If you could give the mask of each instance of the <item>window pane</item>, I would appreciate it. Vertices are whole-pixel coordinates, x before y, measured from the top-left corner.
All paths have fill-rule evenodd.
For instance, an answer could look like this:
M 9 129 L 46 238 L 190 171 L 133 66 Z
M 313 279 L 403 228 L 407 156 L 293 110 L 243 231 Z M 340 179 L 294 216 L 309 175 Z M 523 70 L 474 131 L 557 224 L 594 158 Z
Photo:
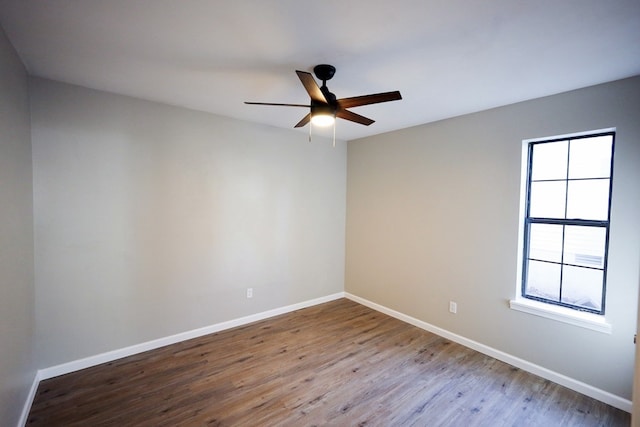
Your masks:
M 558 218 L 565 218 L 565 203 L 566 181 L 557 182 L 552 181 L 550 182 L 531 182 L 530 207 L 529 217 Z
M 569 179 L 582 178 L 606 178 L 610 177 L 610 172 L 612 148 L 612 136 L 608 135 L 604 136 L 572 140 L 570 145 L 569 168 Z
M 555 301 L 559 301 L 560 278 L 561 265 L 544 262 L 534 261 L 528 261 L 526 294 L 530 296 L 539 297 Z
M 567 218 L 577 219 L 598 220 L 608 220 L 609 190 L 609 179 L 597 179 L 595 180 L 589 180 L 569 181 L 568 186 L 567 209 Z
M 562 225 L 538 224 L 530 224 L 529 244 L 530 246 L 529 257 L 534 259 L 561 262 L 562 240 Z
M 568 266 L 564 266 L 563 275 L 562 302 L 586 308 L 600 311 L 601 307 L 603 287 L 603 271 L 585 268 Z
M 531 175 L 531 180 L 566 179 L 567 175 L 567 165 L 568 141 L 557 141 L 559 142 L 534 144 L 533 149 Z
M 565 231 L 564 251 L 565 251 L 563 263 L 579 265 L 596 268 L 604 268 L 604 261 L 606 229 L 603 227 L 575 226 L 566 226 Z

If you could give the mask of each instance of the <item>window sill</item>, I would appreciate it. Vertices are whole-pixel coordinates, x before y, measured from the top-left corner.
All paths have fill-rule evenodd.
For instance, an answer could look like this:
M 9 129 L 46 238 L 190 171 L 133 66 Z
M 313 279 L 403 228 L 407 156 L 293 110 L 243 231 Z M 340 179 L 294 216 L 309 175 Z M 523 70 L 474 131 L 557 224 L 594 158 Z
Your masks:
M 516 310 L 534 315 L 585 328 L 604 333 L 611 334 L 612 330 L 612 326 L 606 320 L 603 316 L 591 313 L 582 312 L 563 307 L 546 304 L 540 302 L 522 298 L 518 298 L 514 300 L 510 300 L 510 308 Z

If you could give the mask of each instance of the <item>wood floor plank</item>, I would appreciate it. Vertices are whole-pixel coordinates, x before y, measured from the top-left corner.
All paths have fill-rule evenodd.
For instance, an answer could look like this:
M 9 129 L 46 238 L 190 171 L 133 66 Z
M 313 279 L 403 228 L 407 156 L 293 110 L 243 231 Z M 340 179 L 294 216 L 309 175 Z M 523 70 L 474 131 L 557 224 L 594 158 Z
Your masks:
M 30 426 L 422 426 L 628 426 L 629 414 L 504 363 L 346 299 L 341 299 L 251 324 L 172 345 L 44 381 L 40 384 L 27 422 Z

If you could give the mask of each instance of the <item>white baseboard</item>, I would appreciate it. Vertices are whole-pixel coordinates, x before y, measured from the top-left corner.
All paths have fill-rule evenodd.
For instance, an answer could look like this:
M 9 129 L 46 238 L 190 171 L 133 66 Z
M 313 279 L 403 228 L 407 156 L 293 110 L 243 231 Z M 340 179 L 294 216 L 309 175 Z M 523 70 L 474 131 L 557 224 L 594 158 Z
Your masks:
M 18 427 L 24 427 L 27 421 L 31 407 L 35 397 L 39 383 L 41 380 L 40 375 L 38 370 L 35 374 L 34 379 L 24 404 L 20 418 L 18 422 Z
M 282 307 L 231 320 L 158 339 L 111 351 L 62 364 L 38 370 L 28 396 L 25 402 L 18 426 L 24 427 L 26 423 L 38 386 L 41 381 L 87 368 L 172 344 L 254 322 L 338 299 L 345 297 L 344 291 L 334 294 Z
M 122 358 L 187 340 L 258 321 L 304 308 L 309 307 L 344 297 L 344 292 L 334 294 L 274 309 L 200 328 L 115 350 L 66 363 L 39 370 L 40 379 L 44 380 Z
M 545 368 L 448 331 L 365 299 L 345 292 L 340 292 L 334 294 L 270 310 L 169 336 L 77 360 L 43 369 L 37 371 L 22 412 L 18 427 L 25 426 L 40 381 L 119 359 L 190 339 L 221 331 L 331 301 L 345 297 L 380 312 L 433 333 L 534 374 L 630 413 L 632 406 L 631 401 L 612 394 Z
M 345 293 L 345 297 L 380 312 L 420 328 L 438 335 L 494 358 L 551 381 L 588 396 L 624 411 L 631 413 L 632 409 L 632 402 L 626 399 L 577 380 L 493 348 L 469 339 L 415 318 L 349 293 Z

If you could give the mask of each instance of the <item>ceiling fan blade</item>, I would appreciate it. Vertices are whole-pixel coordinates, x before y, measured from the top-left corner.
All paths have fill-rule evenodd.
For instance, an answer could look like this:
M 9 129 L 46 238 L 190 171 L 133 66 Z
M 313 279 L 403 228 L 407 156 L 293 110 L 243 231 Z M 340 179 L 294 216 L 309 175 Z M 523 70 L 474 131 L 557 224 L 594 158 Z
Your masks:
M 307 115 L 294 126 L 294 128 L 302 127 L 309 123 L 311 118 L 311 113 L 308 113 Z
M 311 74 L 307 72 L 300 71 L 296 71 L 297 74 L 310 97 L 314 101 L 322 103 L 329 103 L 315 80 Z
M 349 108 L 366 105 L 385 102 L 399 100 L 403 99 L 399 91 L 394 91 L 392 92 L 388 92 L 368 95 L 345 98 L 337 100 L 338 104 L 341 108 Z
M 374 122 L 374 120 L 368 118 L 344 109 L 337 109 L 336 116 L 341 118 L 347 120 L 368 126 Z
M 300 107 L 305 107 L 309 108 L 310 106 L 311 105 L 299 104 L 278 103 L 274 103 L 254 102 L 245 102 L 247 101 L 243 102 L 246 104 L 253 105 L 258 105 L 275 106 L 279 106 Z

